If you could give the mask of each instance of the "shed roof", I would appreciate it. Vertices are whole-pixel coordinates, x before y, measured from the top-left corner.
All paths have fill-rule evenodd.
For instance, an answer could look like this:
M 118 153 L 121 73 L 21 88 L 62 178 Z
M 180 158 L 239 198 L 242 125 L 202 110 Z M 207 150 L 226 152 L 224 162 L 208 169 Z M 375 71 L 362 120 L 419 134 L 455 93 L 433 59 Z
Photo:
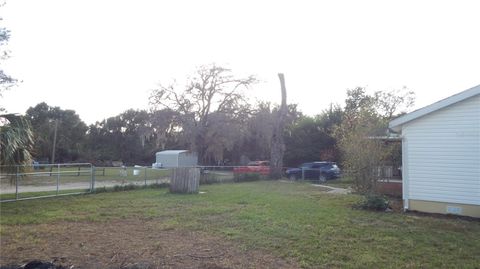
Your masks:
M 476 86 L 444 99 L 427 106 L 419 109 L 390 121 L 389 126 L 392 129 L 397 132 L 401 130 L 401 126 L 406 123 L 414 120 L 436 111 L 456 103 L 460 102 L 469 98 L 480 94 L 480 85 Z
M 181 153 L 188 152 L 190 151 L 186 150 L 163 150 L 165 151 L 158 152 L 155 154 L 168 155 L 177 155 Z

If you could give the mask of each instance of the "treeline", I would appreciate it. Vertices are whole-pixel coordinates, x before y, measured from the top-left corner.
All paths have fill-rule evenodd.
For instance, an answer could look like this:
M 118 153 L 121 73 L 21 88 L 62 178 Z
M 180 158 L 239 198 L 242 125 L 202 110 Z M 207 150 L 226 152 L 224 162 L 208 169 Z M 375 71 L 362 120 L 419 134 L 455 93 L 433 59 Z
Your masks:
M 41 103 L 28 109 L 26 115 L 32 125 L 34 136 L 34 149 L 32 153 L 35 160 L 47 163 L 52 161 L 52 156 L 55 125 L 57 123 L 57 137 L 55 149 L 55 163 L 72 162 L 90 162 L 102 165 L 108 165 L 113 161 L 119 160 L 130 165 L 148 165 L 155 161 L 155 152 L 168 149 L 193 149 L 191 133 L 187 126 L 183 126 L 179 113 L 169 109 L 164 109 L 150 112 L 143 110 L 128 110 L 118 115 L 87 126 L 73 110 L 67 110 Z M 259 103 L 242 118 L 229 119 L 216 115 L 212 115 L 212 129 L 202 135 L 207 144 L 201 163 L 207 165 L 234 165 L 244 163 L 249 160 L 268 160 L 270 156 L 270 146 L 277 106 L 267 103 Z M 342 121 L 343 110 L 338 106 L 334 106 L 313 117 L 303 115 L 295 105 L 290 105 L 285 139 L 286 147 L 285 161 L 287 165 L 296 165 L 302 162 L 318 160 L 338 160 L 339 154 L 335 146 L 336 142 L 332 129 Z
M 52 162 L 53 152 L 53 142 L 56 129 L 55 162 L 90 162 L 101 165 L 107 165 L 112 161 L 122 161 L 129 165 L 139 164 L 146 165 L 153 163 L 156 152 L 168 149 L 189 149 L 198 153 L 200 165 L 234 165 L 243 164 L 250 160 L 269 160 L 271 141 L 279 107 L 267 102 L 253 104 L 247 97 L 246 90 L 258 80 L 253 76 L 237 77 L 228 69 L 214 65 L 201 67 L 181 85 L 175 83 L 160 86 L 152 91 L 150 98 L 150 110 L 128 110 L 118 115 L 87 126 L 73 110 L 65 110 L 42 103 L 28 109 L 26 115 L 32 124 L 35 144 L 32 154 L 37 161 Z M 414 99 L 413 92 L 405 90 L 385 92 L 379 91 L 370 96 L 363 88 L 348 90 L 344 106 L 332 105 L 315 116 L 304 116 L 296 105 L 289 105 L 284 132 L 285 150 L 284 165 L 292 166 L 309 161 L 327 160 L 340 162 L 352 146 L 360 145 L 359 139 L 363 141 L 369 137 L 386 135 L 388 121 L 402 110 L 412 105 Z

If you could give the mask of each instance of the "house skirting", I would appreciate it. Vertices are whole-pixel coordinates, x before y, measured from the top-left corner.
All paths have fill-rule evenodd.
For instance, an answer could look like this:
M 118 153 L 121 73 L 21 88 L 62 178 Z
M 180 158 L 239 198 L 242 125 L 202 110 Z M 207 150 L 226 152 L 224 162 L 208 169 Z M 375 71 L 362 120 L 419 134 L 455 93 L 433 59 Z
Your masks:
M 408 199 L 408 210 L 412 210 L 417 211 L 430 213 L 451 214 L 480 218 L 480 205 L 460 204 L 456 203 L 452 203 L 429 201 L 416 200 Z

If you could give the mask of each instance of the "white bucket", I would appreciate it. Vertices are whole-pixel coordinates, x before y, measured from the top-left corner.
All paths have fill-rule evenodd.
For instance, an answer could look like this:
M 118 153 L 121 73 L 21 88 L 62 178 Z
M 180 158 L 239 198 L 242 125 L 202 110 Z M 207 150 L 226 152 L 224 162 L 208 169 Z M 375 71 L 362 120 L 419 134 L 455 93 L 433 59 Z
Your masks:
M 140 170 L 138 169 L 142 167 L 140 166 L 136 165 L 134 166 L 133 175 L 136 176 L 140 175 Z

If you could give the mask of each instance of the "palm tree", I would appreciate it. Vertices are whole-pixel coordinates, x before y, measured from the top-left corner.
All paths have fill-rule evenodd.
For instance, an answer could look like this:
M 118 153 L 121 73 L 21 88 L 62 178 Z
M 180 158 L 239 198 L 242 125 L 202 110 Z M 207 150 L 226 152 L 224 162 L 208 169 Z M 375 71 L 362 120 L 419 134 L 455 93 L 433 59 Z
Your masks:
M 0 116 L 0 168 L 2 173 L 13 174 L 18 171 L 22 172 L 25 170 L 25 166 L 20 166 L 22 165 L 31 164 L 32 158 L 30 153 L 33 146 L 33 132 L 29 120 L 23 116 L 15 114 L 4 114 Z M 16 167 L 18 167 L 19 171 Z

